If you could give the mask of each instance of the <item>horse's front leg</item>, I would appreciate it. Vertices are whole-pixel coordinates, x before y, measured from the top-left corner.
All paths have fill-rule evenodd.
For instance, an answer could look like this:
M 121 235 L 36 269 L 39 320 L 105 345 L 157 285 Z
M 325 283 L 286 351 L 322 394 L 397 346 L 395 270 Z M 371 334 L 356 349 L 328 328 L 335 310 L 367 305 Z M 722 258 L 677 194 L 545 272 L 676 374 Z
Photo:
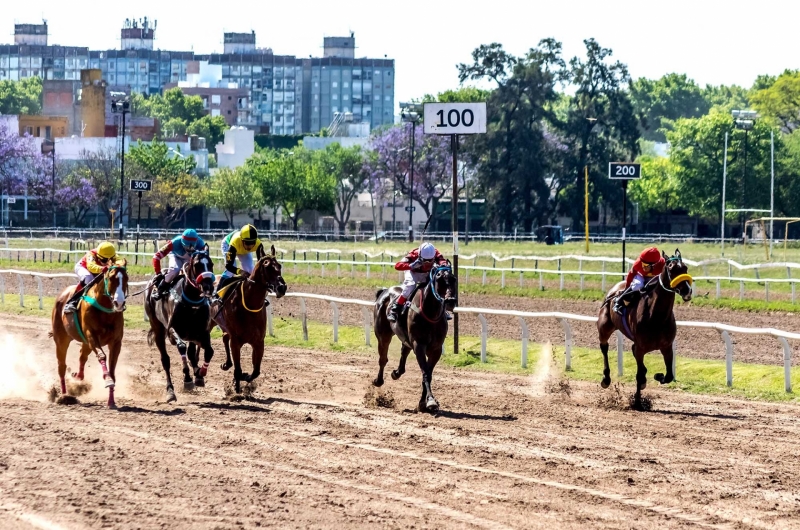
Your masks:
M 430 387 L 429 373 L 427 357 L 427 347 L 419 344 L 414 344 L 414 352 L 422 374 L 422 391 L 418 408 L 420 412 L 428 411 L 428 397 L 433 395 L 432 394 Z
M 601 387 L 605 389 L 609 387 L 611 382 L 609 362 L 608 357 L 609 345 L 607 342 L 604 344 L 600 344 L 601 351 L 603 355 L 604 366 L 603 373 L 603 378 L 601 382 Z
M 252 344 L 252 363 L 253 369 L 252 373 L 242 375 L 243 380 L 250 382 L 254 381 L 260 374 L 260 369 L 264 353 L 264 344 L 263 341 L 256 344 Z
M 192 372 L 190 366 L 188 355 L 188 346 L 180 337 L 174 329 L 170 328 L 169 331 L 172 341 L 176 346 L 179 352 L 182 363 L 182 369 L 184 377 L 184 390 L 192 390 L 194 387 L 194 382 L 192 378 Z
M 203 349 L 204 358 L 203 363 L 199 367 L 195 374 L 196 378 L 198 377 L 202 379 L 206 377 L 210 362 L 214 355 L 214 351 L 211 343 L 210 334 L 206 334 L 202 339 L 199 346 Z
M 241 382 L 243 379 L 243 373 L 241 367 L 241 349 L 242 345 L 237 338 L 230 338 L 230 348 L 234 371 L 233 378 L 234 376 L 234 387 L 237 394 L 241 394 Z
M 432 392 L 432 382 L 434 369 L 442 354 L 442 346 L 439 347 L 428 352 L 427 361 L 427 382 L 426 405 L 426 409 L 430 412 L 435 412 L 439 410 L 439 403 L 434 396 Z
M 108 408 L 113 409 L 117 408 L 115 401 L 114 395 L 116 378 L 115 373 L 117 364 L 121 350 L 122 337 L 120 335 L 120 338 L 112 342 L 109 346 L 108 373 L 111 383 L 105 383 L 109 390 L 108 403 Z
M 221 366 L 221 370 L 225 371 L 229 370 L 233 365 L 231 357 L 230 342 L 230 335 L 223 332 L 223 336 L 222 338 L 225 349 L 226 355 L 226 360 Z
M 634 344 L 632 347 L 632 352 L 637 364 L 637 372 L 636 377 L 637 387 L 635 395 L 635 403 L 637 407 L 641 405 L 641 391 L 646 388 L 646 376 L 647 370 L 644 363 L 644 353 L 640 353 L 639 348 Z
M 72 377 L 77 380 L 83 381 L 85 376 L 85 366 L 89 356 L 92 350 L 87 344 L 83 344 L 81 348 L 80 356 L 79 361 L 79 367 L 78 372 L 73 372 Z
M 675 379 L 673 369 L 674 352 L 671 344 L 670 346 L 660 349 L 664 360 L 666 368 L 666 375 L 657 372 L 654 377 L 655 380 L 662 384 L 667 384 L 673 382 Z
M 401 357 L 397 369 L 392 371 L 391 376 L 393 380 L 397 380 L 405 373 L 406 367 L 406 361 L 411 349 L 404 345 L 403 345 L 401 349 Z
M 204 377 L 200 375 L 199 356 L 199 349 L 196 343 L 190 342 L 187 349 L 187 355 L 191 364 L 194 376 L 194 385 L 198 387 L 205 387 Z

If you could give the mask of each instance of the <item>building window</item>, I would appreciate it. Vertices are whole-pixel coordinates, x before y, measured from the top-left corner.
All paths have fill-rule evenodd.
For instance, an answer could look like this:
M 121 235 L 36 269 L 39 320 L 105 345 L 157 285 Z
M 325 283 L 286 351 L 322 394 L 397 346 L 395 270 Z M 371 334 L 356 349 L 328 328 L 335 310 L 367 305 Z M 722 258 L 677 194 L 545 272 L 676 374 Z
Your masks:
M 391 99 L 391 97 L 387 95 L 386 97 L 385 95 L 385 101 L 390 101 Z
M 377 93 L 374 97 L 375 101 L 380 101 L 380 95 L 377 95 Z
M 227 113 L 229 115 L 231 115 L 231 110 L 228 110 Z
M 211 98 L 212 105 L 220 105 L 221 103 L 221 96 L 219 95 L 212 95 Z
M 349 96 L 348 94 L 344 94 L 342 99 L 345 101 L 349 100 Z
M 332 100 L 338 100 L 338 94 L 332 94 Z
M 332 87 L 335 88 L 339 87 L 338 86 L 338 82 L 334 81 L 332 83 Z
M 344 82 L 343 85 L 344 88 L 349 88 L 349 82 Z

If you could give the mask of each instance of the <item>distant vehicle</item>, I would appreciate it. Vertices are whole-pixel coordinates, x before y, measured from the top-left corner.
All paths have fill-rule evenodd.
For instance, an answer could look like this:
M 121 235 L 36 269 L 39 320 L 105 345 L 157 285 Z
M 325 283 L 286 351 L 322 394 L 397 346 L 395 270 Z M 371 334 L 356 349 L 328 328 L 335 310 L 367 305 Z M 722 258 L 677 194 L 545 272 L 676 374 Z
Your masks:
M 545 225 L 539 227 L 537 231 L 537 240 L 548 245 L 563 244 L 563 227 L 559 225 Z

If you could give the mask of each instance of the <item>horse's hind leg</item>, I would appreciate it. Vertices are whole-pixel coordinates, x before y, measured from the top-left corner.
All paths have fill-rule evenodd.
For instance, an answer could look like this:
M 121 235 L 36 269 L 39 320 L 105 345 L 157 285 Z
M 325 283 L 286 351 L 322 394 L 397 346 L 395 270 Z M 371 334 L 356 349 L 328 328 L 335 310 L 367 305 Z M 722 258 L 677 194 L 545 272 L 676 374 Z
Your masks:
M 241 382 L 243 379 L 243 373 L 241 367 L 241 349 L 242 345 L 237 339 L 233 338 L 228 340 L 231 342 L 230 347 L 234 370 L 234 387 L 237 394 L 241 394 Z
M 78 372 L 73 373 L 72 376 L 75 380 L 83 381 L 85 376 L 85 366 L 92 349 L 88 347 L 82 347 L 81 349 L 79 361 L 79 367 Z
M 167 397 L 166 402 L 168 403 L 177 401 L 170 372 L 171 362 L 167 349 L 166 342 L 165 330 L 162 326 L 160 329 L 155 330 L 155 334 L 154 341 L 160 354 L 162 367 L 166 375 L 166 391 Z
M 644 353 L 640 353 L 635 343 L 632 347 L 632 351 L 637 364 L 637 372 L 636 377 L 637 387 L 635 395 L 635 403 L 637 407 L 641 405 L 641 391 L 645 389 L 647 380 L 646 377 L 647 370 L 644 363 Z
M 170 328 L 169 331 L 172 341 L 178 349 L 182 361 L 184 378 L 184 390 L 190 390 L 194 388 L 194 382 L 192 378 L 192 373 L 189 365 L 189 361 L 187 353 L 188 349 L 187 345 L 178 335 L 175 330 Z
M 372 384 L 377 387 L 384 385 L 384 371 L 385 367 L 388 362 L 388 350 L 392 339 L 392 335 L 382 335 L 378 337 L 379 368 L 377 377 L 373 380 Z
M 221 370 L 225 371 L 229 370 L 233 365 L 231 357 L 230 344 L 230 337 L 227 333 L 223 333 L 223 337 L 222 338 L 225 349 L 226 355 L 226 360 L 221 366 Z
M 108 373 L 112 383 L 105 385 L 109 388 L 108 405 L 109 409 L 117 409 L 114 396 L 116 378 L 115 377 L 115 372 L 121 349 L 121 337 L 118 341 L 112 342 L 109 346 Z
M 609 388 L 611 381 L 608 354 L 609 347 L 608 340 L 615 329 L 611 320 L 609 312 L 609 302 L 606 302 L 600 313 L 597 324 L 599 336 L 600 348 L 603 355 L 604 364 L 603 377 L 601 384 L 602 388 Z
M 423 381 L 423 395 L 425 399 L 425 409 L 430 412 L 435 412 L 439 410 L 439 403 L 434 396 L 432 392 L 432 387 L 433 371 L 441 356 L 442 352 L 442 347 L 429 351 L 427 357 L 427 371 L 426 375 L 427 381 L 427 389 L 424 383 L 425 379 Z
M 674 379 L 673 365 L 674 353 L 671 345 L 660 350 L 664 360 L 666 368 L 666 375 L 657 372 L 654 377 L 655 380 L 662 384 L 667 384 L 673 382 L 675 378 Z
M 601 351 L 603 355 L 604 366 L 603 373 L 603 378 L 601 382 L 601 387 L 605 389 L 609 387 L 611 382 L 609 362 L 608 357 L 609 345 L 607 342 L 600 344 Z
M 264 352 L 264 346 L 263 342 L 252 344 L 252 361 L 253 371 L 249 374 L 242 374 L 242 379 L 248 382 L 254 381 L 260 374 L 261 363 L 262 363 Z
M 401 351 L 401 357 L 397 369 L 391 372 L 391 376 L 393 380 L 397 380 L 405 373 L 406 365 L 407 358 L 411 350 L 411 349 L 404 345 L 403 344 Z

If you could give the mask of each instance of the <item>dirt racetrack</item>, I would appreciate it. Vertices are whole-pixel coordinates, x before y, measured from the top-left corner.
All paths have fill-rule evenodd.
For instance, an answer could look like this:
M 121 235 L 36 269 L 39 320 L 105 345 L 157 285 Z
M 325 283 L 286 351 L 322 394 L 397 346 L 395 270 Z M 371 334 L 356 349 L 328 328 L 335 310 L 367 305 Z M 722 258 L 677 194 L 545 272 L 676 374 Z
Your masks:
M 597 385 L 561 381 L 545 360 L 530 378 L 439 368 L 433 386 L 443 410 L 438 416 L 416 413 L 420 378 L 411 361 L 407 375 L 375 392 L 370 385 L 377 361 L 372 357 L 294 349 L 269 349 L 259 386 L 248 401 L 225 398 L 231 375 L 218 369 L 223 351 L 220 341 L 205 389 L 180 393 L 177 405 L 163 405 L 163 373 L 158 373 L 156 353 L 145 344 L 143 331 L 127 330 L 118 377 L 118 411 L 105 409 L 102 389 L 95 388 L 75 406 L 51 405 L 44 396 L 55 379 L 55 363 L 45 321 L 4 316 L 0 329 L 4 370 L 0 380 L 0 527 L 14 529 L 145 528 L 494 528 L 800 528 L 800 465 L 796 456 L 800 406 L 760 403 L 648 389 L 654 410 L 634 413 L 626 404 L 631 388 L 601 391 Z M 100 387 L 98 363 L 91 358 L 86 371 L 90 382 Z M 69 362 L 75 366 L 78 351 L 72 346 Z M 173 362 L 173 377 L 181 374 Z

